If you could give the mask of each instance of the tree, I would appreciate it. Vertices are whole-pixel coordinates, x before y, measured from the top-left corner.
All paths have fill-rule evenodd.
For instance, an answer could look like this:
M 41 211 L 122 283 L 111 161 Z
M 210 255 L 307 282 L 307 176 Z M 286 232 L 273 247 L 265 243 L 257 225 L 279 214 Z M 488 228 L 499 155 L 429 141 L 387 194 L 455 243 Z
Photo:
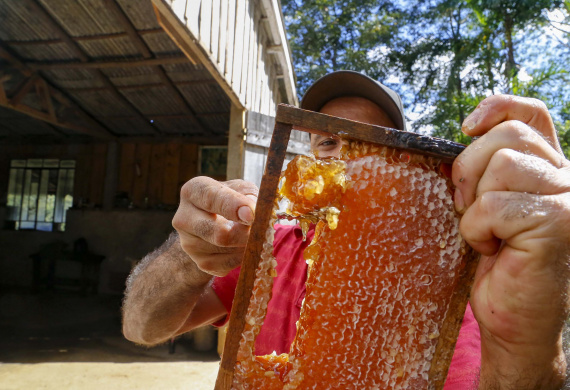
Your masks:
M 558 128 L 563 130 L 568 122 L 563 118 L 570 96 L 570 91 L 565 91 L 568 79 L 570 49 L 558 54 L 558 58 L 548 56 L 544 34 L 550 23 L 547 12 L 556 9 L 563 3 L 559 0 L 418 0 L 414 2 L 391 2 L 384 0 L 283 0 L 285 17 L 291 41 L 301 94 L 317 78 L 332 70 L 349 69 L 363 71 L 400 92 L 414 131 L 426 131 L 435 135 L 465 143 L 470 141 L 460 131 L 461 123 L 484 97 L 498 93 L 514 93 L 542 98 L 553 110 Z M 570 22 L 570 0 L 564 0 L 566 22 Z M 568 45 L 568 38 L 563 38 L 558 45 Z M 530 39 L 538 39 L 539 45 Z
M 388 0 L 283 0 L 282 4 L 297 75 L 299 93 L 302 95 L 310 84 L 320 77 L 332 71 L 344 69 L 362 71 L 374 78 L 381 79 L 386 78 L 387 68 L 384 64 L 371 61 L 371 53 L 389 44 L 391 37 L 397 33 L 398 21 L 399 16 L 395 7 Z

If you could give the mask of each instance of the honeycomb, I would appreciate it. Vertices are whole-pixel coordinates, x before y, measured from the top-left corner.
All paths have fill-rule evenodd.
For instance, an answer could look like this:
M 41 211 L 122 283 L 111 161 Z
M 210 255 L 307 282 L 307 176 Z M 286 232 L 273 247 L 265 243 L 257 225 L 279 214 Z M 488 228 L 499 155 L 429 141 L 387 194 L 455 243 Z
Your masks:
M 296 157 L 282 175 L 280 194 L 290 200 L 289 213 L 299 218 L 302 224 L 317 222 L 315 238 L 304 254 L 309 266 L 305 297 L 297 327 L 297 333 L 288 354 L 256 356 L 253 349 L 255 337 L 261 328 L 270 297 L 275 264 L 272 254 L 273 222 L 267 231 L 267 237 L 246 319 L 246 325 L 240 344 L 232 389 L 305 389 L 421 389 L 429 387 L 429 369 L 452 293 L 464 264 L 465 244 L 459 233 L 459 220 L 454 211 L 451 182 L 438 160 L 352 140 L 341 150 L 341 159 L 321 160 L 304 156 Z

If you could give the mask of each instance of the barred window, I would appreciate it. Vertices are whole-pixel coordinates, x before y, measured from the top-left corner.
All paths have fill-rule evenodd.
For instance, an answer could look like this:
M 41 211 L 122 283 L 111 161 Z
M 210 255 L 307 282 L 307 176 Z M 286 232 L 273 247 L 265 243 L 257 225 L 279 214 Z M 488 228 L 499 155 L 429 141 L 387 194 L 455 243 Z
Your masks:
M 75 171 L 75 160 L 43 159 L 28 159 L 26 160 L 11 160 L 7 200 L 7 210 L 6 227 L 17 230 L 65 231 L 66 210 L 73 205 L 73 191 Z

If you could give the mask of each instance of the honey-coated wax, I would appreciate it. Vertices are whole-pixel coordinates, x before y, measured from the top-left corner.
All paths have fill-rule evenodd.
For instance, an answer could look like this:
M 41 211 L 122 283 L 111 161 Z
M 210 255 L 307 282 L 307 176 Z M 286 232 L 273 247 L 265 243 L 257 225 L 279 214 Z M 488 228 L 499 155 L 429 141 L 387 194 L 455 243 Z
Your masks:
M 272 254 L 273 226 L 269 227 L 260 265 L 258 269 L 240 346 L 233 384 L 233 389 L 428 389 L 428 373 L 445 314 L 464 262 L 465 244 L 459 233 L 459 220 L 454 211 L 450 179 L 443 173 L 437 160 L 360 142 L 349 142 L 343 149 L 341 159 L 319 159 L 297 156 L 282 175 L 280 194 L 290 200 L 288 213 L 300 219 L 302 225 L 317 221 L 315 237 L 305 253 L 309 268 L 306 294 L 294 341 L 288 355 L 254 356 L 253 345 L 265 316 L 276 264 Z

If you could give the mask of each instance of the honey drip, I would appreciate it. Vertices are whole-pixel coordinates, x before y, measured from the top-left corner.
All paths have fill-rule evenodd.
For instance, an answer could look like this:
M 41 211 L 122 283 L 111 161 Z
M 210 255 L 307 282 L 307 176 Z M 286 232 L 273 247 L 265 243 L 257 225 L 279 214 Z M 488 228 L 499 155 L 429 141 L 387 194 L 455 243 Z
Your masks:
M 316 223 L 314 239 L 304 253 L 309 269 L 306 295 L 298 324 L 296 337 L 291 346 L 289 354 L 256 356 L 252 352 L 255 332 L 262 324 L 271 290 L 271 265 L 275 261 L 268 250 L 264 252 L 257 276 L 263 280 L 256 283 L 249 309 L 233 382 L 234 389 L 407 389 L 429 388 L 428 373 L 446 311 L 461 270 L 464 266 L 465 244 L 459 233 L 459 220 L 454 211 L 451 182 L 441 169 L 439 160 L 361 142 L 349 141 L 341 152 L 341 159 L 318 159 L 301 156 L 292 161 L 283 175 L 279 194 L 290 200 L 289 214 L 298 219 L 306 229 L 310 223 Z M 269 227 L 268 238 L 273 238 Z

